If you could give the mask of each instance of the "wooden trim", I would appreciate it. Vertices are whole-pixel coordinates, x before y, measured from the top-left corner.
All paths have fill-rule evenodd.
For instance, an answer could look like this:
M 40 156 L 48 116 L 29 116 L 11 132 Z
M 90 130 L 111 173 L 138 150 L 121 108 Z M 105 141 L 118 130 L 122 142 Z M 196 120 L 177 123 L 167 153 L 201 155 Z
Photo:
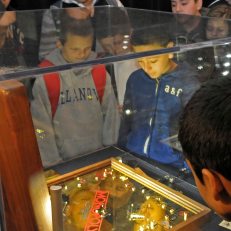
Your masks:
M 64 174 L 60 176 L 58 176 L 49 180 L 47 180 L 47 183 L 48 187 L 55 184 L 60 184 L 66 181 L 73 179 L 74 177 L 84 175 L 91 172 L 96 170 L 102 168 L 109 166 L 111 166 L 111 159 L 106 159 L 106 160 L 98 162 L 89 166 L 84 167 L 73 171 L 69 173 Z
M 0 112 L 0 130 L 1 134 L 0 139 L 0 175 L 4 194 L 6 226 L 7 230 L 16 231 L 34 231 L 38 230 L 33 209 L 32 201 L 30 198 L 29 183 L 33 175 L 36 175 L 43 170 L 32 122 L 29 105 L 26 94 L 26 91 L 23 85 L 17 81 L 12 80 L 10 81 L 4 81 L 0 82 L 0 103 L 1 107 Z

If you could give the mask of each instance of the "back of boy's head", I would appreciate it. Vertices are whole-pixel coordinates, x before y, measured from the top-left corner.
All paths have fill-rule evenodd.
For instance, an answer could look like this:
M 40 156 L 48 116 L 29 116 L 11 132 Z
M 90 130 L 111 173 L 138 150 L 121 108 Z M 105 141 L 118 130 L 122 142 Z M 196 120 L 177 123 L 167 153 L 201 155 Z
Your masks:
M 64 44 L 66 40 L 68 34 L 69 34 L 82 37 L 86 37 L 91 36 L 93 37 L 93 28 L 90 19 L 80 20 L 79 20 L 72 18 L 65 14 L 63 14 L 61 18 L 61 28 L 60 35 L 59 37 L 62 44 Z
M 171 40 L 170 36 L 168 32 L 168 25 L 166 24 L 160 24 L 156 26 L 155 26 L 139 28 L 136 28 L 133 32 L 131 36 L 131 42 L 132 46 L 148 45 L 153 44 L 157 44 L 161 46 L 162 47 L 166 47 Z
M 218 1 L 217 3 L 212 5 L 208 12 L 207 16 L 212 17 L 216 17 L 226 19 L 230 19 L 231 17 L 231 6 L 228 2 L 224 1 Z
M 231 180 L 231 89 L 231 77 L 224 77 L 206 83 L 196 92 L 186 106 L 183 113 L 180 123 L 179 137 L 183 150 L 183 154 L 190 162 L 196 174 L 203 184 L 202 172 L 203 167 L 217 172 L 223 175 L 226 179 Z

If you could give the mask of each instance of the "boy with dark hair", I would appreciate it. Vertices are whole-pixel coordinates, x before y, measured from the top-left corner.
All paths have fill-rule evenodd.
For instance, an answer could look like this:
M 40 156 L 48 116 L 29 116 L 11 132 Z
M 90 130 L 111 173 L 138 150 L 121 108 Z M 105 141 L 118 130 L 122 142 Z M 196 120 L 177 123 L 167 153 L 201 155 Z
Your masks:
M 180 156 L 178 151 L 174 150 L 168 145 L 164 143 L 165 139 L 178 133 L 178 119 L 182 109 L 189 99 L 199 84 L 192 69 L 186 63 L 179 65 L 172 60 L 173 54 L 167 53 L 162 55 L 153 56 L 137 59 L 141 68 L 131 74 L 127 82 L 124 103 L 122 119 L 120 131 L 119 145 L 132 152 L 152 159 L 162 163 L 169 164 L 180 168 L 184 167 L 184 161 Z M 171 42 L 167 33 L 165 24 L 151 29 L 151 27 L 136 31 L 132 34 L 131 41 L 134 52 L 143 52 L 151 50 L 159 50 L 173 47 L 173 43 Z
M 202 196 L 209 206 L 226 219 L 231 221 L 231 137 L 231 85 L 231 77 L 224 77 L 222 78 L 210 81 L 203 85 L 193 96 L 186 106 L 181 119 L 179 133 L 179 137 L 183 150 L 183 154 L 188 164 L 191 169 L 197 186 Z
M 44 166 L 49 166 L 57 163 L 63 160 L 70 159 L 96 150 L 103 147 L 103 145 L 113 145 L 117 140 L 119 119 L 116 101 L 110 80 L 110 78 L 103 65 L 90 68 L 72 69 L 58 73 L 59 86 L 54 89 L 57 80 L 57 76 L 50 76 L 53 74 L 48 74 L 42 78 L 37 78 L 33 90 L 34 99 L 31 104 L 31 109 L 40 151 Z M 61 40 L 59 41 L 58 48 L 51 52 L 40 66 L 63 65 L 94 59 L 96 55 L 91 51 L 93 39 L 93 32 L 90 20 L 80 20 L 68 19 L 63 23 Z M 55 95 L 58 96 L 58 102 L 54 105 Z M 51 84 L 48 85 L 48 78 L 53 78 Z M 99 84 L 102 80 L 105 82 Z M 52 85 L 53 89 L 50 89 Z

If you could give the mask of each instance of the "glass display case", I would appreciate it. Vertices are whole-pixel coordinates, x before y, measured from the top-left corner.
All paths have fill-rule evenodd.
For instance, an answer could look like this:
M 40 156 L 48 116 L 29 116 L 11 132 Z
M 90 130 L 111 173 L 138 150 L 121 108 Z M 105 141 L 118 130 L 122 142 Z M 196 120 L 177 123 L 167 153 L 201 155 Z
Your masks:
M 189 169 L 181 154 L 182 150 L 177 138 L 179 118 L 184 107 L 192 95 L 205 81 L 230 75 L 230 22 L 220 19 L 180 15 L 144 10 L 106 6 L 92 9 L 73 8 L 16 12 L 15 22 L 6 26 L 0 27 L 2 31 L 0 39 L 0 101 L 2 109 L 0 115 L 0 127 L 2 135 L 0 141 L 0 173 L 3 190 L 4 216 L 7 230 L 52 230 L 51 213 L 59 218 L 53 219 L 54 230 L 91 230 L 87 225 L 91 223 L 93 215 L 98 218 L 98 230 L 187 230 L 189 225 L 197 230 L 222 230 L 217 224 L 222 220 L 205 206 L 195 186 Z M 225 31 L 221 33 L 211 33 L 221 21 Z M 103 200 L 98 209 L 96 203 L 98 197 Z M 52 197 L 52 189 L 62 189 Z M 57 199 L 51 208 L 52 198 Z M 96 214 L 90 214 L 92 210 L 98 210 Z
M 156 180 L 147 176 L 139 167 L 133 168 L 127 165 L 122 162 L 123 159 L 120 155 L 119 160 L 114 158 L 108 159 L 63 175 L 54 177 L 53 179 L 48 180 L 48 185 L 52 190 L 52 187 L 60 185 L 63 203 L 63 223 L 64 230 L 136 230 L 167 230 L 171 229 L 178 230 L 189 230 L 188 226 L 198 228 L 202 218 L 204 220 L 210 211 L 208 208 L 188 198 L 178 191 L 173 190 Z M 53 203 L 58 204 L 57 198 Z M 61 217 L 58 222 L 62 219 Z

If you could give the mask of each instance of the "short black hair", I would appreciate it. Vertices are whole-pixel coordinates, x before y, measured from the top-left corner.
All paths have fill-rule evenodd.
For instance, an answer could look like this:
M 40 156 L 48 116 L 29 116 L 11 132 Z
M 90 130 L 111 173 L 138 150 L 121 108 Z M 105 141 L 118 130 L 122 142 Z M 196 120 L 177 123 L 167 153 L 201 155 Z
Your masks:
M 131 42 L 132 46 L 146 45 L 153 44 L 157 44 L 163 47 L 166 47 L 167 45 L 171 40 L 171 38 L 169 34 L 168 25 L 166 24 L 159 24 L 159 25 L 148 27 L 138 28 L 134 30 L 131 36 Z
M 65 14 L 63 14 L 61 18 L 61 28 L 60 35 L 59 37 L 62 44 L 64 44 L 66 40 L 67 34 L 70 34 L 79 36 L 83 37 L 92 36 L 92 38 L 94 34 L 92 25 L 90 19 L 80 20 L 75 19 Z
M 94 20 L 93 20 L 95 28 L 96 37 L 97 39 L 101 39 L 119 34 L 126 35 L 130 35 L 131 30 L 131 26 L 127 12 L 123 9 L 116 7 L 109 7 L 109 8 L 105 10 L 105 8 L 97 8 L 95 9 Z
M 183 150 L 184 157 L 189 160 L 196 174 L 203 184 L 202 169 L 206 168 L 219 173 L 229 180 L 231 180 L 231 77 L 223 77 L 218 79 L 208 81 L 195 93 L 184 109 L 180 122 L 179 137 Z

